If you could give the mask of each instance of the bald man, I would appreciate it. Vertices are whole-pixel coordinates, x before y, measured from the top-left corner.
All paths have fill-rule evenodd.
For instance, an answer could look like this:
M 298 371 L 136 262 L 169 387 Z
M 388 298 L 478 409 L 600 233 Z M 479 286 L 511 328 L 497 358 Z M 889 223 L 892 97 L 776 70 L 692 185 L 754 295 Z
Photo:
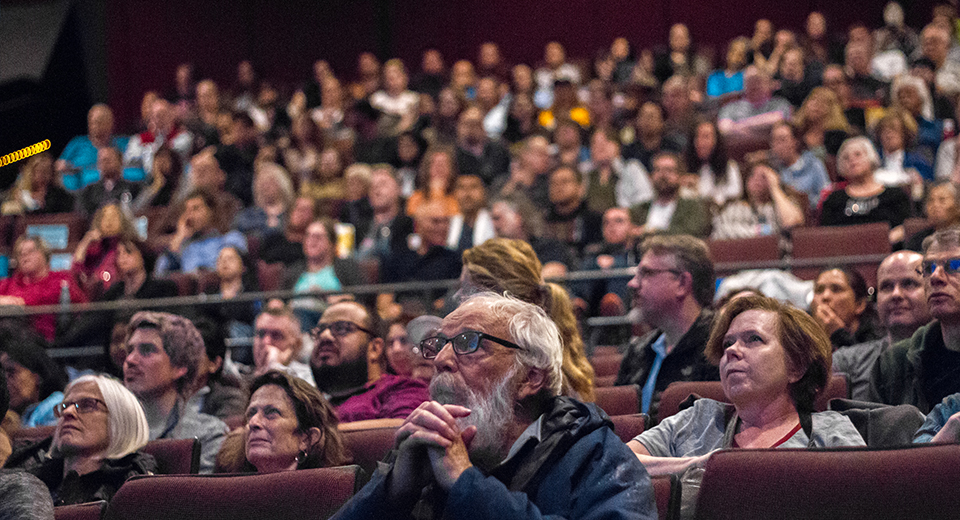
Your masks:
M 848 374 L 852 399 L 870 401 L 869 392 L 870 375 L 882 352 L 894 343 L 910 337 L 921 326 L 929 322 L 931 318 L 927 306 L 924 283 L 920 270 L 923 255 L 912 251 L 898 251 L 885 258 L 878 268 L 877 277 L 877 307 L 881 323 L 886 333 L 881 339 L 841 348 L 833 354 L 833 371 Z

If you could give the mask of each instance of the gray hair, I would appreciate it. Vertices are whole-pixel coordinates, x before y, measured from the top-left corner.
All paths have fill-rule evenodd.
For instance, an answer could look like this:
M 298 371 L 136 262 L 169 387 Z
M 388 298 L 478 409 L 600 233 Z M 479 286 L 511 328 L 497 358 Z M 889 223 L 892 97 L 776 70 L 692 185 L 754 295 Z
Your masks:
M 938 231 L 924 239 L 922 243 L 922 248 L 925 255 L 935 242 L 941 248 L 960 248 L 960 228 L 956 227 L 949 227 Z
M 485 307 L 492 322 L 506 322 L 512 341 L 522 348 L 516 352 L 518 363 L 524 366 L 540 369 L 545 372 L 544 388 L 548 390 L 551 396 L 560 395 L 562 382 L 562 341 L 558 327 L 540 307 L 520 300 L 505 293 L 501 295 L 491 292 L 482 292 L 471 297 L 463 304 L 478 305 Z
M 843 160 L 843 156 L 847 150 L 854 147 L 858 147 L 862 148 L 871 164 L 873 169 L 878 168 L 881 164 L 878 152 L 872 143 L 867 137 L 861 136 L 857 136 L 845 140 L 840 147 L 837 154 L 837 164 L 838 172 L 842 175 L 846 174 L 845 164 Z
M 191 389 L 193 383 L 197 377 L 201 356 L 207 356 L 202 336 L 190 320 L 181 316 L 167 313 L 150 311 L 142 311 L 137 313 L 132 317 L 128 327 L 128 339 L 137 329 L 146 328 L 157 330 L 161 338 L 164 350 L 168 356 L 173 366 L 187 368 L 186 374 L 176 381 L 178 393 L 183 394 Z
M 260 188 L 260 183 L 270 180 L 276 182 L 280 190 L 285 210 L 289 210 L 295 198 L 296 194 L 291 180 L 289 174 L 286 169 L 275 163 L 265 162 L 259 164 L 256 168 L 255 176 L 253 181 L 254 191 L 253 195 L 255 204 L 261 207 L 262 191 Z
M 924 80 L 918 77 L 910 75 L 901 75 L 894 79 L 891 89 L 891 98 L 896 102 L 899 91 L 906 87 L 913 87 L 917 92 L 922 102 L 921 114 L 926 120 L 934 120 L 934 112 L 933 103 L 930 91 Z
M 73 388 L 83 383 L 92 383 L 96 385 L 102 395 L 107 411 L 109 443 L 102 456 L 105 459 L 119 459 L 142 448 L 149 441 L 149 427 L 142 406 L 136 397 L 119 381 L 111 377 L 103 375 L 86 375 L 76 379 L 65 388 L 64 393 L 67 397 Z M 60 448 L 59 431 L 55 435 L 52 444 L 52 452 L 56 453 Z

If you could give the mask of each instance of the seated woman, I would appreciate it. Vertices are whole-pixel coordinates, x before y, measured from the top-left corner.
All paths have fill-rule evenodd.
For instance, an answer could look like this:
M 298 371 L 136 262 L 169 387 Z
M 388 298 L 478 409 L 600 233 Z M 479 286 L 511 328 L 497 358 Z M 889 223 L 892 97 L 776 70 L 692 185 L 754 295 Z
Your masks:
M 27 428 L 52 425 L 56 423 L 54 409 L 63 399 L 62 391 L 67 381 L 66 375 L 61 367 L 48 357 L 45 351 L 47 346 L 45 341 L 29 328 L 17 327 L 12 324 L 4 324 L 0 329 L 0 334 L 5 340 L 0 345 L 0 364 L 5 372 L 9 391 L 9 409 L 20 415 L 20 427 Z
M 406 208 L 406 214 L 412 217 L 416 215 L 419 208 L 429 200 L 441 200 L 445 209 L 445 214 L 452 216 L 459 213 L 459 206 L 453 194 L 454 182 L 458 174 L 454 149 L 447 146 L 437 146 L 427 150 L 421 162 L 420 171 L 417 181 L 417 188 L 407 201 Z
M 234 219 L 232 227 L 244 234 L 254 234 L 262 236 L 278 233 L 282 231 L 285 215 L 289 210 L 294 200 L 294 188 L 288 173 L 281 167 L 275 163 L 265 162 L 258 164 L 253 182 L 253 191 L 254 205 L 241 211 Z
M 739 166 L 735 160 L 729 159 L 727 149 L 714 121 L 699 121 L 689 136 L 689 142 L 694 146 L 687 147 L 686 160 L 691 173 L 684 178 L 684 184 L 694 192 L 694 197 L 710 200 L 719 207 L 727 201 L 740 197 L 743 189 L 743 182 Z
M 34 306 L 39 305 L 54 305 L 60 303 L 64 288 L 68 289 L 70 302 L 75 303 L 84 303 L 89 299 L 68 272 L 54 272 L 50 270 L 51 251 L 40 237 L 22 236 L 14 243 L 13 252 L 17 262 L 17 270 L 9 277 L 0 281 L 0 305 Z M 48 342 L 55 338 L 56 322 L 54 314 L 44 314 L 32 316 L 32 325 Z
M 54 176 L 54 158 L 49 152 L 43 152 L 27 159 L 20 168 L 20 173 L 16 182 L 7 192 L 0 206 L 0 212 L 4 215 L 42 214 L 73 212 L 74 208 L 74 197 L 57 183 Z
M 732 39 L 728 44 L 725 62 L 725 68 L 713 71 L 707 78 L 706 87 L 706 94 L 711 98 L 718 98 L 731 99 L 743 90 L 743 69 L 747 63 L 747 55 L 749 40 L 743 36 Z
M 183 166 L 180 155 L 167 146 L 161 146 L 154 155 L 149 185 L 144 186 L 131 205 L 132 211 L 141 212 L 151 208 L 168 207 L 174 201 L 174 197 L 180 190 L 180 185 L 183 175 Z
M 359 265 L 353 259 L 341 259 L 337 257 L 335 249 L 335 234 L 332 220 L 322 217 L 308 225 L 303 241 L 304 260 L 296 263 L 285 270 L 283 285 L 284 289 L 291 289 L 298 293 L 307 293 L 313 291 L 340 291 L 345 287 L 362 283 Z M 329 296 L 321 300 L 313 298 L 299 298 L 291 304 L 304 326 L 311 329 L 327 305 L 333 302 Z
M 876 312 L 869 299 L 867 283 L 857 270 L 846 267 L 824 269 L 816 278 L 811 313 L 829 336 L 834 349 L 878 339 L 883 336 Z
M 881 165 L 875 173 L 877 181 L 887 186 L 899 186 L 910 185 L 914 187 L 914 193 L 922 193 L 923 180 L 933 180 L 932 152 L 929 159 L 919 152 L 915 144 L 918 128 L 916 122 L 910 114 L 898 107 L 891 107 L 877 124 L 875 130 L 880 147 Z
M 927 167 L 932 163 L 943 137 L 943 121 L 935 118 L 933 102 L 928 86 L 922 78 L 906 74 L 897 77 L 892 83 L 890 95 L 893 100 L 894 105 L 909 114 L 915 121 L 917 127 L 916 134 L 916 145 L 912 150 L 926 160 Z
M 217 456 L 217 472 L 250 472 L 267 473 L 342 465 L 349 459 L 344 441 L 338 429 L 338 419 L 329 403 L 316 389 L 303 380 L 274 369 L 258 377 L 251 384 L 252 395 L 245 414 L 246 424 L 229 435 Z
M 798 194 L 790 187 L 782 184 L 777 173 L 769 164 L 757 163 L 751 167 L 746 187 L 746 199 L 728 201 L 714 218 L 711 239 L 716 240 L 744 238 L 773 235 L 783 235 L 793 228 L 802 225 L 805 219 L 804 205 L 798 201 Z
M 835 157 L 843 141 L 852 133 L 852 129 L 844 113 L 843 107 L 836 93 L 827 87 L 816 87 L 811 91 L 793 117 L 792 123 L 797 127 L 806 148 L 822 161 L 827 161 L 828 157 Z
M 118 246 L 121 241 L 136 239 L 137 234 L 132 223 L 123 213 L 119 205 L 113 203 L 102 206 L 95 214 L 90 229 L 84 236 L 74 251 L 72 270 L 91 299 L 95 299 L 117 281 L 117 268 L 116 261 Z
M 47 485 L 57 506 L 104 500 L 109 501 L 123 483 L 131 476 L 149 474 L 156 470 L 156 463 L 152 456 L 138 451 L 148 442 L 148 425 L 142 408 L 137 398 L 118 381 L 105 376 L 87 375 L 77 379 L 67 387 L 64 399 L 55 409 L 58 420 L 57 427 L 51 442 L 49 457 L 45 457 L 40 465 L 28 470 Z
M 938 179 L 928 188 L 924 207 L 924 211 L 929 227 L 915 233 L 905 241 L 904 249 L 922 252 L 922 246 L 924 239 L 938 231 L 953 226 L 960 226 L 960 188 L 954 183 L 947 179 Z
M 259 290 L 254 270 L 248 266 L 248 262 L 243 253 L 237 248 L 233 246 L 226 246 L 220 250 L 216 265 L 217 283 L 200 289 L 205 294 L 216 295 L 226 300 L 232 300 L 245 291 L 253 292 Z M 202 312 L 224 327 L 228 338 L 248 338 L 253 336 L 253 323 L 259 309 L 257 302 L 236 302 L 205 307 Z
M 682 481 L 699 483 L 704 463 L 715 450 L 731 448 L 785 448 L 863 446 L 864 442 L 854 425 L 846 417 L 832 411 L 813 413 L 816 396 L 825 388 L 831 373 L 831 347 L 828 339 L 816 322 L 804 312 L 774 299 L 761 296 L 744 296 L 732 300 L 720 313 L 715 322 L 704 353 L 711 362 L 719 364 L 722 388 L 732 405 L 701 397 L 691 407 L 663 420 L 655 427 L 645 431 L 627 443 L 651 475 L 684 474 Z M 696 492 L 699 486 L 683 490 L 685 504 L 687 492 Z
M 870 141 L 865 137 L 853 137 L 845 141 L 838 152 L 838 172 L 847 182 L 845 186 L 832 192 L 823 200 L 820 217 L 820 225 L 829 226 L 837 226 L 861 224 L 877 222 L 888 222 L 891 228 L 889 238 L 892 244 L 900 242 L 904 239 L 903 221 L 910 215 L 910 199 L 901 188 L 889 188 L 875 180 L 874 173 L 880 165 L 880 158 Z
M 108 290 L 99 297 L 96 301 L 114 301 L 132 299 L 145 299 L 175 297 L 179 295 L 177 285 L 174 281 L 165 279 L 155 279 L 152 274 L 157 256 L 143 243 L 130 239 L 124 239 L 118 243 L 116 250 L 116 278 Z M 125 324 L 133 314 L 134 310 L 121 310 L 78 314 L 68 328 L 57 336 L 55 347 L 70 347 L 92 345 L 109 345 L 112 332 L 110 324 Z M 122 366 L 121 358 L 118 366 Z M 119 355 L 125 356 L 125 352 Z
M 435 368 L 432 361 L 426 359 L 412 350 L 417 339 L 421 340 L 428 334 L 439 328 L 440 318 L 435 316 L 423 315 L 412 320 L 405 326 L 401 320 L 395 320 L 389 325 L 384 347 L 387 372 L 401 376 L 417 378 L 429 382 L 435 374 Z

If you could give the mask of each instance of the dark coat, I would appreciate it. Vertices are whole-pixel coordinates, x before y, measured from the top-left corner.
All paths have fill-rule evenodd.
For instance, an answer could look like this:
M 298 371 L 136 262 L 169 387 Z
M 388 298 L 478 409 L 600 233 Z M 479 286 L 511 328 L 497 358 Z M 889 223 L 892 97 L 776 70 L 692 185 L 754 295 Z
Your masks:
M 528 439 L 514 456 L 486 475 L 475 466 L 464 471 L 447 494 L 433 488 L 413 510 L 413 502 L 406 507 L 391 507 L 386 499 L 386 482 L 392 469 L 379 470 L 367 485 L 334 516 L 335 520 L 430 518 L 484 519 L 561 518 L 655 519 L 657 515 L 652 485 L 647 473 L 636 457 L 614 433 L 609 418 L 593 404 L 585 404 L 568 397 L 557 397 L 552 400 L 541 420 L 541 440 Z

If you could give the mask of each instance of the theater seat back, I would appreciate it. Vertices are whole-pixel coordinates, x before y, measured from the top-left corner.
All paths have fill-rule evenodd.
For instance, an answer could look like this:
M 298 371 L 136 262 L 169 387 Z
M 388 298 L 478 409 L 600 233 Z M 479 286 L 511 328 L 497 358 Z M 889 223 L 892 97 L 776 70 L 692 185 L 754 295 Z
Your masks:
M 329 518 L 356 492 L 360 468 L 356 466 L 289 471 L 265 475 L 167 475 L 134 477 L 120 488 L 109 505 L 104 518 L 116 520 L 176 520 L 247 519 L 296 520 Z

